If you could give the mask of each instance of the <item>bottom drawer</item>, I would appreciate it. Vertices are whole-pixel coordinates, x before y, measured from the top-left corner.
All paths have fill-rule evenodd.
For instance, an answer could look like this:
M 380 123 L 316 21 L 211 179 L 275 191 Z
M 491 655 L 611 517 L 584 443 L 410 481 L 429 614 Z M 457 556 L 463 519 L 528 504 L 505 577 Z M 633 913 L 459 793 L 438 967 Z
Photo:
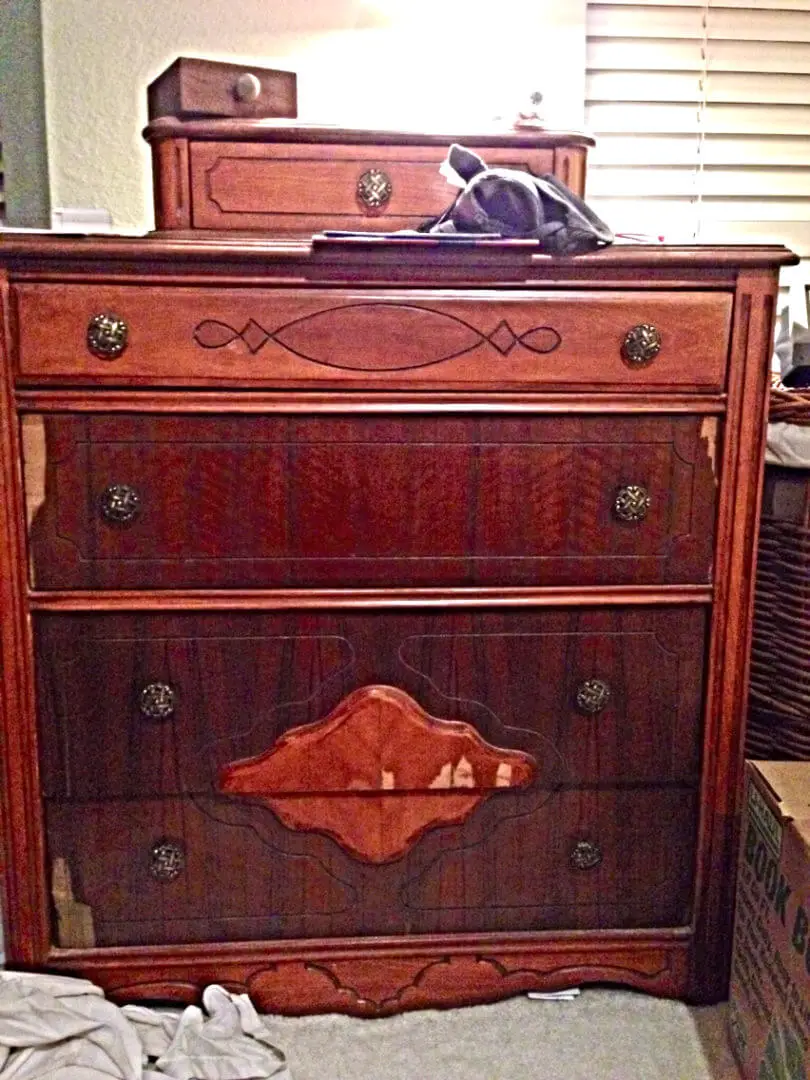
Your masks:
M 599 791 L 591 789 L 510 793 L 485 804 L 463 830 L 440 829 L 426 835 L 405 857 L 378 866 L 339 857 L 330 839 L 317 837 L 292 842 L 269 810 L 206 797 L 125 803 L 52 805 L 46 810 L 50 857 L 68 866 L 75 901 L 89 906 L 94 945 L 102 946 L 381 935 L 682 926 L 689 920 L 697 798 L 688 788 Z M 90 941 L 73 937 L 69 918 L 56 927 L 55 940 L 63 947 L 90 945 Z
M 115 945 L 260 939 L 671 926 L 689 921 L 694 872 L 700 771 L 703 652 L 707 609 L 686 607 L 446 610 L 39 615 L 35 616 L 42 785 L 60 945 Z

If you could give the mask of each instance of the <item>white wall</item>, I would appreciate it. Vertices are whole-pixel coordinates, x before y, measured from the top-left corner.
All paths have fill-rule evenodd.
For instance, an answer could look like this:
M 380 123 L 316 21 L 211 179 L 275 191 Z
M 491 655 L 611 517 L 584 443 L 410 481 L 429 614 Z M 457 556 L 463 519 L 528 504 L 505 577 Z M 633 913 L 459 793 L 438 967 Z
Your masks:
M 578 129 L 582 127 L 585 60 L 585 0 L 499 0 L 493 5 L 467 0 L 81 0 L 42 0 L 48 143 L 52 206 L 108 208 L 117 228 L 152 228 L 150 160 L 140 133 L 146 122 L 146 85 L 179 55 L 193 55 L 280 67 L 298 72 L 299 116 L 302 121 L 417 129 L 463 130 L 487 125 L 493 114 L 511 115 L 535 88 L 545 93 L 546 126 Z

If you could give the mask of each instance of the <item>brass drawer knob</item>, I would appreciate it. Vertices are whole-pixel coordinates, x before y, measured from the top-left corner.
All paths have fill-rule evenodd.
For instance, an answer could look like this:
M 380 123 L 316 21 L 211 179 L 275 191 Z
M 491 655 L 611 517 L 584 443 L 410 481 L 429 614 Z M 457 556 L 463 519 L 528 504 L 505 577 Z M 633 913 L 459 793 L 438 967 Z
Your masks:
M 628 331 L 623 341 L 621 350 L 623 358 L 627 364 L 636 367 L 646 366 L 653 361 L 660 351 L 662 343 L 661 334 L 655 326 L 650 324 L 639 324 Z
M 603 855 L 599 846 L 594 842 L 586 840 L 579 840 L 572 848 L 569 855 L 569 863 L 573 869 L 583 871 L 594 869 L 602 862 Z
M 128 328 L 125 321 L 112 313 L 98 313 L 90 320 L 87 330 L 87 346 L 91 353 L 103 359 L 115 359 L 123 353 L 127 345 L 128 337 Z
M 620 488 L 615 495 L 613 510 L 615 515 L 619 520 L 633 523 L 641 521 L 647 516 L 651 503 L 651 498 L 646 488 L 636 484 L 632 484 Z
M 122 525 L 130 524 L 137 517 L 140 510 L 141 502 L 139 493 L 129 485 L 123 484 L 114 484 L 107 487 L 102 494 L 99 501 L 100 511 L 104 520 L 110 523 Z
M 580 712 L 593 715 L 602 711 L 610 701 L 611 693 L 609 684 L 600 678 L 592 678 L 584 681 L 579 687 L 576 694 L 576 705 Z
M 138 700 L 139 711 L 146 718 L 152 720 L 162 720 L 170 717 L 175 713 L 176 697 L 174 689 L 170 684 L 159 682 L 153 682 L 142 688 Z
M 149 871 L 152 877 L 159 882 L 166 883 L 176 880 L 185 868 L 185 851 L 183 845 L 179 842 L 166 839 L 161 839 L 153 844 L 150 852 Z
M 367 210 L 376 210 L 381 208 L 389 202 L 393 192 L 392 182 L 387 174 L 379 169 L 373 168 L 364 172 L 360 177 L 357 183 L 357 197 Z

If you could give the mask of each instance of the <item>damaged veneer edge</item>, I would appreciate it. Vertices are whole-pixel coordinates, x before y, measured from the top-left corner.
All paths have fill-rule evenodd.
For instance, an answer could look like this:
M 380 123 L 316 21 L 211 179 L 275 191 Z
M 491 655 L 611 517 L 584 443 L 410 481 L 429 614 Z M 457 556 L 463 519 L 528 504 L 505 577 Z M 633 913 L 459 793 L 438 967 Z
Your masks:
M 77 901 L 74 895 L 69 864 L 65 858 L 58 857 L 53 860 L 51 893 L 56 914 L 58 942 L 61 948 L 80 949 L 94 948 L 96 944 L 92 910 L 90 906 Z
M 57 933 L 59 946 L 63 948 L 84 949 L 96 947 L 92 910 L 89 905 L 81 903 L 75 899 L 69 864 L 65 858 L 57 857 L 52 861 L 51 894 L 57 920 Z M 26 523 L 29 541 L 35 517 L 45 502 L 47 460 L 45 430 L 45 418 L 37 415 L 24 415 L 21 424 Z M 31 546 L 29 542 L 29 570 L 31 585 L 35 586 L 35 574 Z
M 21 435 L 23 466 L 23 479 L 28 547 L 29 579 L 32 587 L 36 587 L 36 579 L 31 540 L 33 524 L 37 514 L 44 504 L 46 495 L 46 478 L 47 456 L 45 426 L 45 418 L 40 415 L 29 414 L 22 417 L 21 426 Z

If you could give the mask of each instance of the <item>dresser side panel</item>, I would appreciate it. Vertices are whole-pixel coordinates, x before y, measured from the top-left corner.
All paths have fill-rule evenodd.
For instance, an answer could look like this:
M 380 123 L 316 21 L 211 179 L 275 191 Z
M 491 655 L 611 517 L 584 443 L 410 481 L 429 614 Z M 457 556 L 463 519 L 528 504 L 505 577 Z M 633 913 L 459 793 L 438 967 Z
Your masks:
M 32 646 L 25 593 L 26 548 L 18 419 L 13 401 L 11 372 L 12 326 L 7 278 L 0 270 L 0 674 L 0 806 L 2 810 L 3 885 L 3 911 L 6 927 L 6 954 L 11 963 L 41 964 L 49 946 L 48 915 L 43 876 L 43 825 L 41 821 L 32 664 Z
M 709 658 L 704 751 L 703 812 L 697 892 L 698 904 L 692 953 L 691 996 L 702 1003 L 721 1000 L 727 992 L 738 832 L 741 802 L 744 741 L 757 540 L 763 469 L 770 364 L 777 283 L 776 271 L 740 271 L 736 293 L 729 368 L 728 407 L 725 428 L 716 547 L 716 592 Z

